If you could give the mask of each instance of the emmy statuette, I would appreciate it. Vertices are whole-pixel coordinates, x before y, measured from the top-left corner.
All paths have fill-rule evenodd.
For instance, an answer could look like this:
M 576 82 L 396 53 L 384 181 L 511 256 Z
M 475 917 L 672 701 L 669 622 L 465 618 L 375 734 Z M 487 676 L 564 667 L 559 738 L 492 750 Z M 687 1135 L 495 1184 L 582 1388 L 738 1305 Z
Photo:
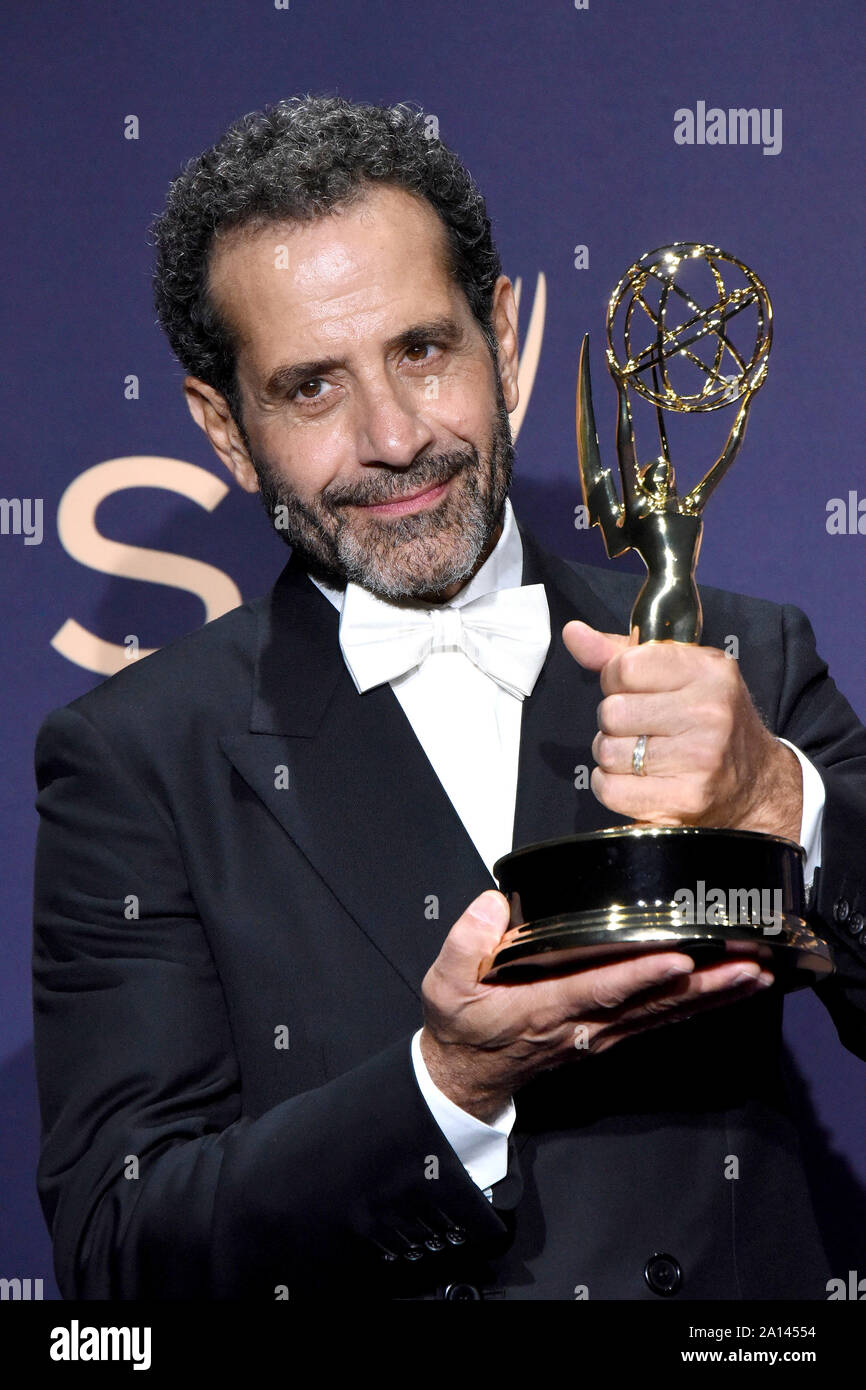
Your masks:
M 765 379 L 772 336 L 772 311 L 765 285 L 744 263 L 707 244 L 675 243 L 646 254 L 630 267 L 610 298 L 607 316 L 607 361 L 618 395 L 616 444 L 622 495 L 601 459 L 592 404 L 587 336 L 581 348 L 577 397 L 577 445 L 582 488 L 591 524 L 600 526 L 609 557 L 634 549 L 646 565 L 647 577 L 631 612 L 631 631 L 635 641 L 698 643 L 703 615 L 694 576 L 702 535 L 704 504 L 740 453 L 751 401 Z M 802 847 L 781 837 L 727 828 L 628 826 L 580 834 L 516 849 L 498 860 L 493 869 L 512 910 L 509 928 L 496 952 L 483 963 L 479 977 L 486 982 L 520 982 L 656 950 L 680 950 L 702 965 L 736 953 L 766 962 L 785 991 L 812 983 L 834 970 L 829 949 L 808 925 Z M 706 413 L 740 402 L 722 453 L 697 485 L 682 495 L 677 488 L 663 412 Z M 660 442 L 659 457 L 639 468 L 628 389 L 654 406 Z M 647 741 L 639 738 L 633 756 L 633 771 L 641 776 Z

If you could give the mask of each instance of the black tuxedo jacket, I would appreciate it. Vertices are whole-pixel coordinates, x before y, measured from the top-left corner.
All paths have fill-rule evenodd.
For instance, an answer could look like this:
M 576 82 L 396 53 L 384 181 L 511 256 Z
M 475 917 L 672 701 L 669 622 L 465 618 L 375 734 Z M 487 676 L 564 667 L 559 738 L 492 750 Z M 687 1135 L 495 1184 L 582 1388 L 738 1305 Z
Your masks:
M 782 1001 L 774 993 L 643 1035 L 540 1076 L 518 1094 L 508 1173 L 489 1202 L 467 1175 L 427 1109 L 410 1067 L 410 1036 L 421 1024 L 420 984 L 452 923 L 492 880 L 388 685 L 358 696 L 338 649 L 338 613 L 291 559 L 273 590 L 112 678 L 45 721 L 37 745 L 40 825 L 35 881 L 35 1040 L 44 1136 L 37 1182 L 65 1298 L 358 1298 L 503 1297 L 517 1299 L 824 1298 L 829 1271 L 807 1188 L 779 1066 Z M 821 769 L 827 795 L 817 908 L 839 971 L 818 989 L 845 1046 L 866 1057 L 866 733 L 816 657 L 811 629 L 800 611 L 705 589 L 705 642 L 719 646 L 736 634 L 742 672 L 769 727 L 801 747 Z M 577 765 L 590 765 L 600 687 L 566 652 L 559 631 L 574 616 L 607 631 L 626 631 L 636 579 L 551 557 L 522 526 L 525 583 L 544 582 L 551 607 L 552 648 L 523 714 L 514 846 L 615 823 L 617 818 L 573 782 Z

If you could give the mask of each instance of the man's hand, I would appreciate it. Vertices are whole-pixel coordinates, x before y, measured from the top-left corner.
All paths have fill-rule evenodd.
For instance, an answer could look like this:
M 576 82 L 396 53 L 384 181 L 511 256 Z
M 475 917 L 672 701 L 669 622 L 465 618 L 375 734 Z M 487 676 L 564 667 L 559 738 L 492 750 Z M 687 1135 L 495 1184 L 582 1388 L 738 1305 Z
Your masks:
M 765 728 L 743 681 L 737 661 L 717 648 L 674 642 L 654 642 L 637 645 L 625 636 L 600 632 L 577 620 L 565 625 L 562 636 L 569 653 L 586 669 L 599 671 L 603 698 L 598 709 L 599 731 L 591 749 L 598 765 L 590 780 L 595 795 L 608 809 L 650 825 L 697 825 L 768 832 L 799 842 L 802 816 L 802 776 L 796 755 Z M 639 735 L 647 735 L 643 776 L 632 771 L 632 755 Z
M 453 925 L 422 985 L 425 1021 L 420 1041 L 422 1055 L 434 1084 L 457 1105 L 486 1122 L 496 1117 L 512 1094 L 536 1073 L 605 1050 L 624 1038 L 744 998 L 772 982 L 773 976 L 752 959 L 733 959 L 697 970 L 689 957 L 675 952 L 652 954 L 533 983 L 515 985 L 478 983 L 480 964 L 498 945 L 510 919 L 507 899 L 496 890 L 485 890 Z

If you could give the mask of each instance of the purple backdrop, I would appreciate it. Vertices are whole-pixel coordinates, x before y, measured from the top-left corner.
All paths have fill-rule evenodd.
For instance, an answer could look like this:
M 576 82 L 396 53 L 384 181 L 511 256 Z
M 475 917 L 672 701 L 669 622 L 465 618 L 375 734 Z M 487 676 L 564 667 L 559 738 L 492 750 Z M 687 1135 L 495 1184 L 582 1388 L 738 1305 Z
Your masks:
M 709 240 L 741 257 L 763 277 L 774 301 L 776 337 L 767 384 L 755 401 L 743 455 L 709 507 L 701 581 L 804 606 L 813 621 L 822 653 L 860 716 L 866 716 L 864 598 L 866 471 L 853 445 L 861 429 L 854 346 L 862 338 L 861 11 L 859 0 L 713 0 L 588 0 L 588 4 L 431 0 L 418 7 L 364 0 L 193 0 L 124 5 L 81 0 L 73 7 L 33 0 L 3 17 L 7 243 L 11 312 L 6 335 L 4 497 L 43 502 L 43 536 L 8 507 L 0 542 L 4 600 L 6 777 L 4 789 L 6 924 L 0 1019 L 0 1276 L 44 1278 L 46 1296 L 57 1296 L 34 1180 L 38 1132 L 32 1061 L 30 987 L 30 885 L 34 833 L 32 744 L 40 719 L 102 678 L 74 657 L 137 634 L 143 648 L 162 645 L 205 620 L 198 582 L 176 587 L 177 561 L 149 561 L 165 584 L 125 577 L 129 551 L 92 568 L 100 542 L 82 521 L 88 505 L 70 485 L 98 463 L 145 456 L 153 472 L 104 497 L 95 519 L 103 538 L 202 561 L 229 576 L 245 599 L 267 589 L 287 557 L 257 504 L 234 488 L 218 501 L 218 464 L 182 403 L 180 371 L 154 321 L 146 227 L 163 203 L 169 179 L 240 114 L 302 90 L 384 102 L 413 99 L 438 119 L 442 137 L 462 154 L 485 194 L 508 275 L 522 278 L 521 335 L 547 287 L 538 366 L 517 441 L 516 507 L 546 542 L 566 556 L 605 564 L 600 536 L 574 528 L 577 483 L 573 415 L 577 349 L 584 330 L 593 333 L 597 415 L 604 444 L 612 446 L 614 393 L 602 367 L 601 342 L 607 296 L 625 269 L 642 252 L 673 240 Z M 816 1119 L 812 1153 L 826 1196 L 846 1194 L 848 1231 L 866 1203 L 866 1106 L 862 1064 L 843 1050 L 824 1011 L 808 993 L 787 1002 L 786 1029 L 799 1098 Z M 681 143 L 686 119 L 712 107 L 767 111 L 764 143 Z M 173 472 L 210 485 L 209 500 L 166 487 L 175 459 L 199 469 Z M 710 461 L 730 421 L 707 416 L 696 447 Z M 828 504 L 835 497 L 850 505 L 855 533 L 827 531 Z M 111 472 L 115 486 L 134 477 L 125 463 Z M 586 247 L 586 268 L 575 268 L 577 246 Z

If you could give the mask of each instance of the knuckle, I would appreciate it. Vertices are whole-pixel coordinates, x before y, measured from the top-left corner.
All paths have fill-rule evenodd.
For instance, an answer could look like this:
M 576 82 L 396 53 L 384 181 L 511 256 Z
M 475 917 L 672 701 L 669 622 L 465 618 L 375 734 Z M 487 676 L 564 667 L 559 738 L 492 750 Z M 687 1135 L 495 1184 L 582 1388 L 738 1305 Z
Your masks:
M 707 698 L 695 703 L 693 707 L 693 717 L 697 726 L 705 736 L 716 733 L 725 724 L 725 707 L 717 699 Z
M 674 1007 L 674 1001 L 667 997 L 659 997 L 647 1000 L 642 1007 L 645 1014 L 651 1017 L 662 1017 L 670 1014 Z
M 712 775 L 717 773 L 721 765 L 720 751 L 717 745 L 709 739 L 701 739 L 694 749 L 690 759 L 691 765 L 700 772 Z
M 627 798 L 618 791 L 618 785 L 626 780 L 625 776 L 611 772 L 606 772 L 597 767 L 591 773 L 590 783 L 591 789 L 597 800 L 609 810 L 618 814 L 631 815 L 632 809 L 627 803 Z
M 605 795 L 608 782 L 608 774 L 598 767 L 594 767 L 590 777 L 590 784 L 593 792 L 599 800 L 605 801 Z
M 680 796 L 680 809 L 685 815 L 693 816 L 701 814 L 706 804 L 706 797 L 702 784 L 691 783 L 684 786 Z
M 590 984 L 588 995 L 590 1009 L 609 1009 L 615 1007 L 621 1002 L 620 998 L 605 980 L 594 979 Z
M 631 647 L 622 652 L 619 662 L 619 673 L 622 685 L 628 688 L 633 688 L 637 682 L 644 659 L 644 654 L 639 647 Z
M 598 710 L 598 721 L 601 732 L 608 734 L 616 734 L 620 731 L 624 714 L 624 698 L 620 693 L 608 695 L 601 703 Z
M 698 648 L 702 665 L 706 667 L 711 677 L 724 679 L 722 663 L 727 661 L 727 653 L 720 648 L 708 646 L 702 646 Z
M 615 759 L 616 743 L 613 737 L 609 735 L 599 735 L 597 752 L 596 756 L 599 766 L 603 767 L 605 771 L 612 771 Z

